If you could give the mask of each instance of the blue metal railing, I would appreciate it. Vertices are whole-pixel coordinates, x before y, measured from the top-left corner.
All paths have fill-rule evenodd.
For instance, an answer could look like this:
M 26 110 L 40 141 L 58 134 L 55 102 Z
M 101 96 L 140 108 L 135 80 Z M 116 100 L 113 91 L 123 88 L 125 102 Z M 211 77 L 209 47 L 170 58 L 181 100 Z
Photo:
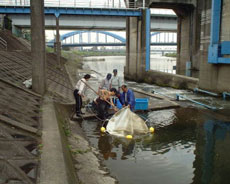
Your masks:
M 126 5 L 123 0 L 111 0 L 113 1 L 103 0 L 98 1 L 90 0 L 49 0 L 44 0 L 44 3 L 45 7 L 70 7 L 75 8 L 73 7 L 92 8 L 122 8 L 122 9 L 130 7 L 134 8 L 136 7 L 135 3 L 130 3 Z M 0 6 L 30 6 L 30 0 L 0 0 Z
M 230 93 L 226 92 L 223 92 L 222 96 L 223 94 L 223 99 L 226 100 L 226 97 L 229 96 L 230 98 Z
M 176 100 L 180 101 L 178 100 L 181 98 L 182 98 L 189 101 L 201 106 L 202 106 L 209 109 L 215 110 L 219 109 L 216 107 L 207 105 L 197 101 L 193 100 L 192 99 L 185 96 L 184 95 L 176 94 Z
M 199 92 L 207 94 L 213 96 L 217 97 L 220 96 L 219 94 L 207 91 L 208 90 L 203 90 L 198 88 L 194 88 L 194 92 Z

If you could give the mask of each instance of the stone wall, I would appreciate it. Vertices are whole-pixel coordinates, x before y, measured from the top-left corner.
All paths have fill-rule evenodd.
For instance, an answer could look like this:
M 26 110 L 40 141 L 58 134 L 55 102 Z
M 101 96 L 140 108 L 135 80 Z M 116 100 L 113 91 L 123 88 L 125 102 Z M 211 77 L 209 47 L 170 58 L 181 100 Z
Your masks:
M 138 82 L 145 82 L 151 84 L 155 84 L 160 86 L 164 86 L 176 88 L 181 89 L 188 89 L 193 90 L 193 89 L 198 87 L 198 79 L 190 77 L 179 75 L 162 72 L 153 70 L 149 70 L 151 71 L 146 72 L 140 77 L 136 78 L 130 75 L 125 76 L 126 79 L 130 80 L 134 80 Z

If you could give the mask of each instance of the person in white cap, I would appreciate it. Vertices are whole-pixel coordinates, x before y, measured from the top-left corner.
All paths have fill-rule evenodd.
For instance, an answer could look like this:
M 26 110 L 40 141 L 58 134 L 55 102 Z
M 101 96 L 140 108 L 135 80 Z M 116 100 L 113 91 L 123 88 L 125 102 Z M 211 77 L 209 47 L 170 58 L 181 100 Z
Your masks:
M 109 88 L 115 88 L 119 93 L 120 91 L 120 89 L 121 85 L 120 80 L 117 74 L 117 69 L 114 69 L 113 72 L 114 74 L 111 80 L 111 87 Z

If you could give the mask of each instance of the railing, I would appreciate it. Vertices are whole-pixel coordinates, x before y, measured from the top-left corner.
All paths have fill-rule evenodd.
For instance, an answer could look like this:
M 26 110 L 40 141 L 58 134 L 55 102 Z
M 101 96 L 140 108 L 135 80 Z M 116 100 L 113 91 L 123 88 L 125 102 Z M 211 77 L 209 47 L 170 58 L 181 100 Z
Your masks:
M 7 43 L 4 39 L 0 37 L 0 45 L 2 45 L 7 51 Z
M 44 0 L 44 3 L 45 7 L 63 7 L 82 8 L 122 8 L 120 9 L 129 8 L 136 8 L 136 4 L 134 3 L 130 3 L 128 4 L 123 1 L 125 0 L 102 0 L 98 1 L 92 0 Z M 30 0 L 0 0 L 0 6 L 30 6 Z

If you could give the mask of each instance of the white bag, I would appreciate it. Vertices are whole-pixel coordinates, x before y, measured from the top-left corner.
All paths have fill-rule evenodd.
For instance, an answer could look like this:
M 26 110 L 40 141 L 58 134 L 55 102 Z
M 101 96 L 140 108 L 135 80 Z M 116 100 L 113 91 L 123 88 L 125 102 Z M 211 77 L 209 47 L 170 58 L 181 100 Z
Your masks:
M 106 130 L 107 132 L 113 135 L 120 136 L 125 137 L 123 136 L 129 135 L 140 134 L 144 134 L 148 133 L 148 128 L 144 120 L 134 113 L 127 107 L 125 107 L 115 114 L 113 116 L 109 121 L 107 125 Z

